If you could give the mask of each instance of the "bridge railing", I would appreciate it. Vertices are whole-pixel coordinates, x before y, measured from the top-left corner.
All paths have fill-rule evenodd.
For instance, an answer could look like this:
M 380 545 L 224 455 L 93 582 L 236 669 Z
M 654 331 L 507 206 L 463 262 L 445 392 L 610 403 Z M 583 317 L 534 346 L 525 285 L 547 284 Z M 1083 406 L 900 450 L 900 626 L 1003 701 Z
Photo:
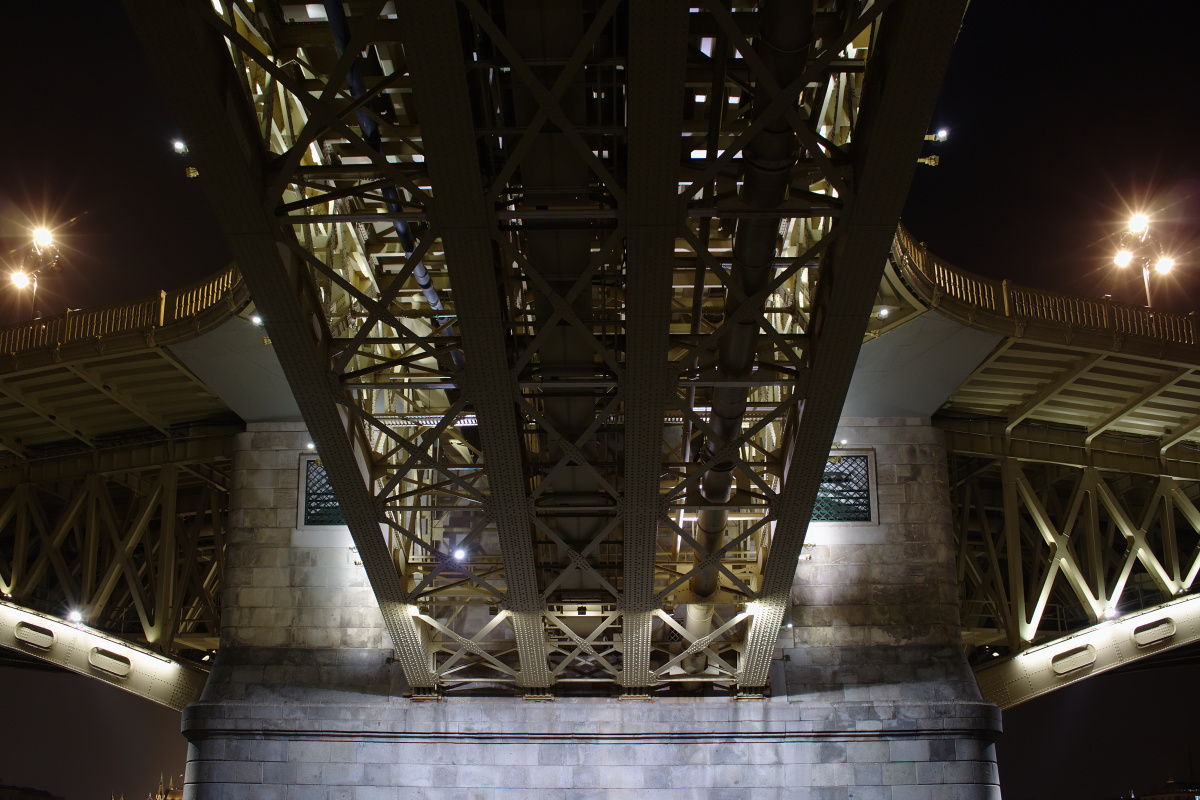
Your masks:
M 195 315 L 215 305 L 241 281 L 240 273 L 234 264 L 215 275 L 172 292 L 160 292 L 154 295 L 103 307 L 68 311 L 62 314 L 0 328 L 0 353 L 11 354 L 131 331 L 159 328 Z
M 906 273 L 934 291 L 934 303 L 939 302 L 938 294 L 955 299 L 973 308 L 1018 321 L 1050 323 L 1120 335 L 1131 335 L 1177 344 L 1195 346 L 1198 341 L 1195 316 L 1170 313 L 1108 300 L 1077 297 L 985 278 L 958 268 L 933 255 L 901 225 L 894 239 L 894 248 Z

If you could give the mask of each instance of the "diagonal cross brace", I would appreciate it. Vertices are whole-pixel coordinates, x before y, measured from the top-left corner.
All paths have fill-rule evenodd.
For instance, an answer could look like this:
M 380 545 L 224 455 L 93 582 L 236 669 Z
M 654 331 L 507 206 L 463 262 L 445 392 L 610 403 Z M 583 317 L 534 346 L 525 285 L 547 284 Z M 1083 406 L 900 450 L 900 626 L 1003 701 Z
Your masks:
M 549 687 L 553 681 L 549 665 L 524 473 L 520 430 L 512 390 L 500 297 L 497 292 L 493 246 L 494 213 L 489 213 L 479 181 L 480 174 L 465 66 L 458 50 L 444 45 L 459 39 L 457 11 L 450 3 L 419 7 L 400 3 L 397 14 L 408 34 L 404 42 L 410 66 L 415 104 L 420 111 L 431 184 L 437 187 L 431 217 L 440 228 L 450 274 L 453 303 L 459 317 L 464 356 L 467 363 L 465 393 L 473 400 L 488 476 L 488 508 L 495 519 L 508 590 L 503 607 L 510 612 L 521 664 L 517 683 L 526 688 Z
M 423 639 L 380 527 L 385 514 L 370 489 L 371 454 L 340 406 L 341 390 L 328 370 L 325 342 L 320 310 L 312 305 L 308 271 L 286 244 L 291 236 L 261 202 L 267 174 L 258 121 L 243 92 L 220 92 L 220 87 L 238 84 L 225 42 L 213 32 L 205 15 L 211 10 L 179 0 L 130 0 L 125 7 L 176 119 L 186 133 L 191 154 L 214 200 L 214 209 L 259 308 L 264 312 L 267 330 L 310 433 L 321 454 L 406 677 L 412 686 L 434 686 Z

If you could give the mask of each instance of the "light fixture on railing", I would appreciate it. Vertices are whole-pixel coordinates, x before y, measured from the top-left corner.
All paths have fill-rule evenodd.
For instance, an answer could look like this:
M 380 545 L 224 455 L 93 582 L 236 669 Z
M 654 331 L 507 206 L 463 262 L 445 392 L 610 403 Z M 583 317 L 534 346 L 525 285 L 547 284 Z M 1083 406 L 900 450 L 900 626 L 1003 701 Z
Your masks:
M 45 270 L 58 268 L 60 251 L 55 243 L 52 231 L 45 227 L 39 227 L 32 231 L 32 248 L 25 249 L 20 265 L 9 274 L 10 280 L 15 289 L 22 290 L 31 287 L 32 317 L 39 318 L 40 314 L 37 307 L 38 276 Z
M 1147 307 L 1152 306 L 1150 286 L 1150 275 L 1152 269 L 1159 274 L 1164 275 L 1169 273 L 1175 265 L 1175 260 L 1164 254 L 1161 243 L 1151 230 L 1149 216 L 1140 213 L 1132 216 L 1128 222 L 1127 229 L 1121 234 L 1118 251 L 1113 258 L 1113 263 L 1122 270 L 1132 265 L 1141 266 Z

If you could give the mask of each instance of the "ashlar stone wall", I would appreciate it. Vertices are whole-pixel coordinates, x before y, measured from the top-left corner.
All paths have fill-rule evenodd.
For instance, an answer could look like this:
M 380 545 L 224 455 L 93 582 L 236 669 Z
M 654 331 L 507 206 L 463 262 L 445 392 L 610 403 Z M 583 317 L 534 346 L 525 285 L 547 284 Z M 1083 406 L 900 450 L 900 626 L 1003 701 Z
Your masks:
M 203 699 L 184 711 L 184 731 L 190 742 L 186 795 L 189 800 L 366 800 L 534 798 L 661 800 L 792 798 L 907 800 L 999 798 L 992 741 L 999 728 L 999 712 L 980 698 L 957 643 L 958 630 L 944 458 L 937 432 L 922 420 L 847 420 L 840 435 L 849 450 L 869 450 L 876 460 L 878 524 L 814 527 L 797 571 L 791 629 L 782 630 L 768 698 L 748 700 L 714 697 L 669 697 L 646 702 L 585 698 L 533 701 L 508 698 L 469 698 L 415 701 L 406 698 L 398 666 L 390 664 L 381 624 L 349 543 L 295 528 L 297 464 L 308 443 L 302 428 L 257 426 L 247 433 L 239 450 L 229 549 L 223 645 Z
M 221 644 L 213 679 L 208 683 L 206 698 L 236 699 L 248 691 L 265 691 L 267 686 L 294 692 L 304 687 L 351 686 L 353 690 L 389 694 L 394 679 L 386 662 L 391 650 L 382 617 L 346 526 L 302 527 L 299 512 L 303 458 L 314 455 L 304 423 L 252 423 L 236 438 L 225 559 Z

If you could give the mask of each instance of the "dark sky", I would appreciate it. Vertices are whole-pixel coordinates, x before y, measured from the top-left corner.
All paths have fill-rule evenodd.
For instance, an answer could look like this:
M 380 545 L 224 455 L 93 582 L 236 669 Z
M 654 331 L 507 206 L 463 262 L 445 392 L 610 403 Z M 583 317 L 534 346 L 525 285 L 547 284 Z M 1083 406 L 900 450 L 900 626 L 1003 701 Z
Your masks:
M 31 228 L 40 224 L 57 230 L 64 254 L 62 271 L 39 282 L 39 306 L 46 315 L 66 308 L 102 305 L 184 285 L 215 272 L 232 258 L 218 232 L 200 181 L 185 177 L 186 162 L 170 146 L 178 133 L 153 81 L 119 3 L 112 0 L 69 3 L 6 3 L 4 24 L 0 26 L 0 52 L 6 53 L 5 109 L 0 141 L 0 257 L 11 269 L 26 248 Z M 28 297 L 17 312 L 16 294 L 6 280 L 0 286 L 0 324 L 29 316 Z
M 1160 238 L 1180 265 L 1164 280 L 1152 275 L 1154 305 L 1186 314 L 1200 301 L 1200 149 L 1196 146 L 1200 107 L 1196 89 L 1200 66 L 1185 33 L 1200 24 L 1200 3 L 1151 0 L 1136 3 L 1088 0 L 972 0 L 930 127 L 949 129 L 949 141 L 925 146 L 942 160 L 937 167 L 918 167 L 903 220 L 935 253 L 968 270 L 1037 287 L 1090 296 L 1112 293 L 1119 301 L 1145 303 L 1140 271 L 1120 273 L 1112 266 L 1115 239 L 1134 210 L 1150 214 Z
M 1198 3 L 1055 0 L 973 0 L 932 126 L 950 129 L 950 141 L 927 148 L 942 157 L 939 167 L 919 167 L 904 220 L 936 253 L 966 269 L 1039 287 L 1140 302 L 1140 280 L 1115 281 L 1111 245 L 1131 210 L 1147 211 L 1179 262 L 1181 277 L 1155 285 L 1155 304 L 1186 313 L 1200 297 L 1200 260 L 1197 63 L 1190 41 L 1200 15 Z M 184 177 L 185 162 L 170 150 L 177 134 L 116 1 L 96 0 L 88 3 L 23 3 L 7 9 L 0 44 L 9 61 L 5 122 L 0 128 L 0 258 L 13 263 L 33 224 L 59 226 L 66 267 L 39 289 L 43 312 L 102 304 L 183 285 L 218 270 L 231 256 L 214 225 L 200 181 Z M 1047 797 L 1100 797 L 1147 789 L 1168 776 L 1184 778 L 1200 756 L 1185 753 L 1198 705 L 1195 664 L 1169 662 L 1155 670 L 1097 677 L 1009 712 L 999 756 L 1007 800 Z M 162 772 L 180 772 L 185 752 L 178 715 L 101 684 L 72 676 L 0 668 L 0 783 L 24 783 L 80 800 L 124 792 L 129 800 L 144 796 Z M 12 289 L 0 285 L 0 323 L 16 317 Z
M 129 800 L 142 800 L 157 786 L 161 775 L 175 777 L 177 787 L 185 765 L 186 743 L 180 733 L 180 714 L 101 682 L 71 673 L 10 668 L 0 668 L 0 771 L 0 784 L 42 789 L 69 800 L 108 800 L 111 793 Z

